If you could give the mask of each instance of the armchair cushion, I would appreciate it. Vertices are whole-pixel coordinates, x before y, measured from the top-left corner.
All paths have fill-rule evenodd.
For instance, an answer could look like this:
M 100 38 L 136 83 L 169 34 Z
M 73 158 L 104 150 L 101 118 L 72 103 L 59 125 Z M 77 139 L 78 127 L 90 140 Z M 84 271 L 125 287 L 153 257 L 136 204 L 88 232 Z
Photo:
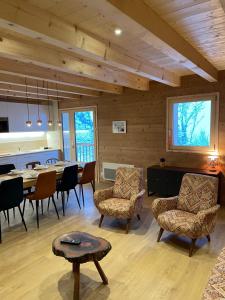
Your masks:
M 116 174 L 116 178 L 115 183 L 113 189 L 113 197 L 118 198 L 126 199 L 130 199 L 132 195 L 136 195 L 142 190 L 143 180 L 143 170 L 139 168 L 118 168 Z
M 192 174 L 188 173 L 183 176 L 180 192 L 179 195 L 177 209 L 192 213 L 197 213 L 202 210 L 204 210 L 216 205 L 217 200 L 218 182 L 218 178 L 212 176 L 208 176 L 199 174 Z
M 185 211 L 177 210 L 169 210 L 169 211 L 162 213 L 159 215 L 157 220 L 160 226 L 164 229 L 168 231 L 173 232 L 177 234 L 182 234 L 187 236 L 191 238 L 195 238 L 195 237 L 199 236 L 199 226 L 197 226 L 196 221 L 196 215 Z M 201 236 L 201 231 L 200 234 Z
M 104 215 L 108 215 L 113 216 L 119 218 L 129 218 L 131 214 L 130 215 L 130 210 L 132 210 L 131 204 L 130 200 L 123 199 L 117 198 L 111 198 L 100 202 L 98 206 L 100 213 Z

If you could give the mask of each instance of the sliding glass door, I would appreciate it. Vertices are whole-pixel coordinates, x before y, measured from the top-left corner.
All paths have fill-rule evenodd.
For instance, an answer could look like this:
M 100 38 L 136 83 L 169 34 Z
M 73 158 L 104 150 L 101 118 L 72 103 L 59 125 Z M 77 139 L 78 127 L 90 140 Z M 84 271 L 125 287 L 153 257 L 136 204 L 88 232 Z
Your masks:
M 69 110 L 61 112 L 62 128 L 62 145 L 64 157 L 65 160 L 75 160 L 82 163 L 88 162 L 96 160 L 97 151 L 96 146 L 96 108 L 83 108 L 78 110 Z

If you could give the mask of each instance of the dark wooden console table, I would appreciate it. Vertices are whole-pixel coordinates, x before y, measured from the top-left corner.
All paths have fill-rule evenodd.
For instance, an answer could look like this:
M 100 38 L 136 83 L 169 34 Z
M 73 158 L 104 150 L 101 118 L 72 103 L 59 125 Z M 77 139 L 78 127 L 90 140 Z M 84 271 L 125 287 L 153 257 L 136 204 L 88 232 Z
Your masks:
M 194 173 L 213 176 L 220 178 L 221 172 L 218 170 L 215 172 L 208 170 L 193 168 L 188 168 L 169 166 L 161 167 L 158 165 L 154 165 L 147 168 L 147 178 L 148 196 L 149 196 L 155 193 L 164 196 L 175 196 L 179 194 L 182 179 L 185 173 Z M 220 192 L 220 185 L 219 190 Z

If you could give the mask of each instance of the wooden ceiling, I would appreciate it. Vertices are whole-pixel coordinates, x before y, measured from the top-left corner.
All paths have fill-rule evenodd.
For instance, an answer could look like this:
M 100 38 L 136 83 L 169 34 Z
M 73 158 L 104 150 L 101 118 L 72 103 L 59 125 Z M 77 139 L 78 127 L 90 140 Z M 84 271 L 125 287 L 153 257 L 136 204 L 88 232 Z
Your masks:
M 28 91 L 27 95 L 29 99 L 46 99 L 66 101 L 76 100 L 85 97 L 100 97 L 105 93 L 122 94 L 124 87 L 145 91 L 149 89 L 149 81 L 154 80 L 172 86 L 179 86 L 181 76 L 192 74 L 197 74 L 209 81 L 217 81 L 218 70 L 225 69 L 225 0 L 175 0 L 171 1 L 159 0 L 24 0 L 0 0 L 0 97 L 21 98 L 26 98 L 25 87 L 25 77 L 28 85 Z M 116 36 L 113 30 L 118 27 L 123 31 L 121 36 Z

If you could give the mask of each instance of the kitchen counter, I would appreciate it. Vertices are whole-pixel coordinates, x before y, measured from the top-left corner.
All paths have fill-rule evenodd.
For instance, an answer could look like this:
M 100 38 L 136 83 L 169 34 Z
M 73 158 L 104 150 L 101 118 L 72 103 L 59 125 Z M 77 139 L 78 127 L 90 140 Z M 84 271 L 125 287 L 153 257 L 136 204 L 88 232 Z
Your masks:
M 60 151 L 60 149 L 56 149 L 52 148 L 50 149 L 41 149 L 31 150 L 21 151 L 6 153 L 0 153 L 0 158 L 12 156 L 24 155 L 28 154 L 32 154 L 45 152 Z

